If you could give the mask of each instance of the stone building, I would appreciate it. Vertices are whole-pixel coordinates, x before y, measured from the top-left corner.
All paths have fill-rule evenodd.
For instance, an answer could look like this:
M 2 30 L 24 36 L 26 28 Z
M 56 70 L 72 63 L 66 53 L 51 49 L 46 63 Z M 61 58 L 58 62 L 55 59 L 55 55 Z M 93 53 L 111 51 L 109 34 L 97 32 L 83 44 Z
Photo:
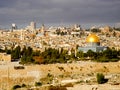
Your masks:
M 98 36 L 96 34 L 92 33 L 86 38 L 86 41 L 87 45 L 83 47 L 78 47 L 78 51 L 83 51 L 85 53 L 89 50 L 91 50 L 95 52 L 101 52 L 107 49 L 107 47 L 103 46 L 100 45 L 100 40 Z

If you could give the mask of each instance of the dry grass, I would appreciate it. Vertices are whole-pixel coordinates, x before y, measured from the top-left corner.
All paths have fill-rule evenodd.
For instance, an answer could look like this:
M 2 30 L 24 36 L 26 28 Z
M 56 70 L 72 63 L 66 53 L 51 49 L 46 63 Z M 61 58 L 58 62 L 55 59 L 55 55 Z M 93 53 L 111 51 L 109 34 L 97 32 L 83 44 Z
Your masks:
M 6 85 L 10 84 L 9 85 L 10 89 L 13 85 L 20 84 L 20 85 L 24 83 L 24 84 L 28 85 L 32 85 L 33 86 L 35 82 L 40 80 L 41 78 L 45 78 L 48 74 L 49 73 L 54 76 L 58 78 L 59 80 L 60 81 L 64 79 L 66 79 L 85 77 L 89 75 L 96 75 L 96 73 L 111 74 L 113 74 L 120 73 L 120 62 L 103 63 L 87 62 L 78 62 L 80 63 L 64 64 L 55 64 L 41 65 L 37 65 L 25 66 L 25 69 L 21 70 L 16 70 L 15 71 L 14 66 L 10 65 L 8 70 L 8 68 L 5 67 L 7 66 L 1 65 L 0 68 L 0 84 L 1 88 L 6 88 Z

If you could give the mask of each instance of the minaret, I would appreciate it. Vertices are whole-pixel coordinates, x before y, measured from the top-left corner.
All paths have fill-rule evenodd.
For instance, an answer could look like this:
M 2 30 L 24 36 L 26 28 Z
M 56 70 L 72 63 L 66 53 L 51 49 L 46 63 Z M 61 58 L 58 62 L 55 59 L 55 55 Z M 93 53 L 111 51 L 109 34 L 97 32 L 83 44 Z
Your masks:
M 44 23 L 43 25 L 42 23 L 41 32 L 42 33 L 44 33 L 45 29 Z
M 34 33 L 36 28 L 36 23 L 35 22 L 31 22 L 30 25 L 32 33 Z

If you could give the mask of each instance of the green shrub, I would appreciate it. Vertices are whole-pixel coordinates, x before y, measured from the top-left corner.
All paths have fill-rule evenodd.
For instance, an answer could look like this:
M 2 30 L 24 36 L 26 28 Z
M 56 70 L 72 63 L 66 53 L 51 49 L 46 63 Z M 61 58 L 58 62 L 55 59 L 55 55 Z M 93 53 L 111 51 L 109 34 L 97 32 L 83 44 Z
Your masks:
M 16 85 L 14 86 L 13 86 L 12 90 L 15 90 L 22 87 L 20 85 Z
M 108 80 L 109 79 L 105 79 L 104 75 L 102 73 L 98 73 L 97 76 L 97 80 L 98 84 L 102 84 L 107 82 Z
M 65 69 L 62 67 L 58 67 L 60 71 L 61 71 Z
M 26 87 L 26 84 L 22 84 L 21 88 L 22 87 Z
M 42 83 L 40 82 L 35 82 L 35 86 L 42 86 Z

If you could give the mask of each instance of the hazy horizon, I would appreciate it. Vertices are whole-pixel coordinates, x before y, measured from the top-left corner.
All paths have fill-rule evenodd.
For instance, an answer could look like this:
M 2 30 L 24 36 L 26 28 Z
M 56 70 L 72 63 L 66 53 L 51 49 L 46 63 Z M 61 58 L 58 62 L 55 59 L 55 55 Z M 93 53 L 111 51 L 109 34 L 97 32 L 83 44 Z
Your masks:
M 114 27 L 120 27 L 120 23 L 40 23 L 34 22 L 36 23 L 36 27 L 39 28 L 43 25 L 42 24 L 46 25 L 44 26 L 48 28 L 52 26 L 55 27 L 63 27 L 61 26 L 66 27 L 70 27 L 76 24 L 82 25 L 80 26 L 84 29 L 88 29 L 94 26 L 98 28 L 101 27 L 107 26 Z M 19 24 L 14 23 L 17 25 L 18 29 L 26 28 L 26 27 L 30 25 L 30 22 L 27 23 Z M 0 24 L 0 29 L 11 29 L 12 25 L 12 23 L 11 23 L 8 25 L 1 26 Z

